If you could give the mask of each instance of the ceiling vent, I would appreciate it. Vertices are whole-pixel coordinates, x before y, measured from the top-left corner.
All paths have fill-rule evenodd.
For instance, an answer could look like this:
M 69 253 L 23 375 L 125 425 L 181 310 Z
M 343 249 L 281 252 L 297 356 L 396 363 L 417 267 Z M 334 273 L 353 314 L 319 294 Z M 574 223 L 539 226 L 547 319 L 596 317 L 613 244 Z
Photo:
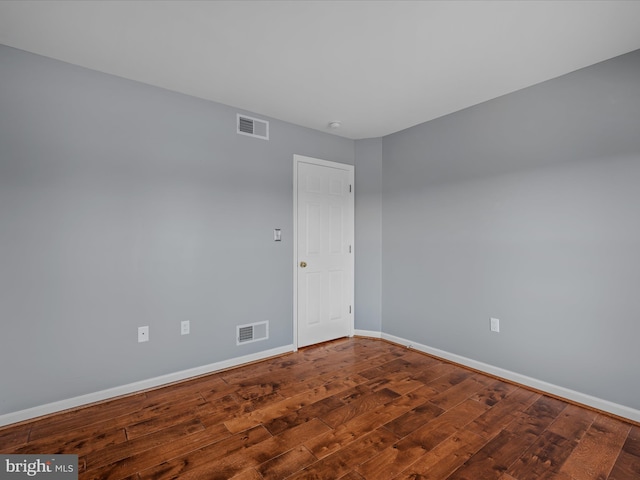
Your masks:
M 266 321 L 256 323 L 237 326 L 236 343 L 238 345 L 268 339 L 269 334 L 268 333 L 269 330 L 267 321 Z
M 240 134 L 262 139 L 269 140 L 269 122 L 237 113 L 237 133 Z

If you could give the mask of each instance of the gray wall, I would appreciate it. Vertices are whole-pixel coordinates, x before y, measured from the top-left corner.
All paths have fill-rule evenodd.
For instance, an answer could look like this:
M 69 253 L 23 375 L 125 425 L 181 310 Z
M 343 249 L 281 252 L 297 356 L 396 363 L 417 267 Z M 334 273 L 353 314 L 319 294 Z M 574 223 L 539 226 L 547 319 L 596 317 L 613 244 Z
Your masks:
M 639 355 L 640 217 L 636 211 L 640 201 L 640 52 L 636 52 L 383 138 L 352 141 L 272 120 L 269 143 L 235 134 L 236 109 L 136 83 L 0 46 L 0 380 L 0 414 L 7 413 L 292 343 L 292 157 L 294 153 L 356 165 L 356 328 L 388 333 L 635 408 L 640 408 Z M 235 347 L 235 325 L 264 319 L 272 322 L 269 341 Z M 137 326 L 151 325 L 150 343 L 136 343 Z M 501 318 L 501 334 L 489 333 L 490 316 Z M 191 320 L 192 335 L 179 336 L 179 321 Z M 272 242 L 272 228 L 283 228 L 283 242 Z
M 640 51 L 628 54 L 383 138 L 382 288 L 383 328 L 384 332 L 634 408 L 640 409 L 640 382 L 638 377 L 640 320 Z M 489 317 L 501 319 L 501 334 L 489 332 Z
M 381 332 L 382 326 L 382 316 L 381 305 L 382 293 L 381 288 L 382 284 L 381 199 L 382 167 L 382 138 L 358 140 L 355 143 L 355 201 L 356 207 L 355 230 L 355 275 L 357 280 L 355 287 L 355 329 L 376 332 Z
M 133 82 L 0 46 L 0 351 L 0 414 L 16 411 L 292 343 L 292 177 L 294 153 L 354 164 L 354 141 L 271 120 L 270 142 L 235 134 L 236 109 Z M 271 339 L 237 347 L 235 343 L 235 325 L 269 319 Z M 137 326 L 150 325 L 150 343 L 137 344 Z M 179 336 L 180 320 L 191 320 L 191 335 Z M 274 227 L 282 228 L 283 242 L 273 243 Z

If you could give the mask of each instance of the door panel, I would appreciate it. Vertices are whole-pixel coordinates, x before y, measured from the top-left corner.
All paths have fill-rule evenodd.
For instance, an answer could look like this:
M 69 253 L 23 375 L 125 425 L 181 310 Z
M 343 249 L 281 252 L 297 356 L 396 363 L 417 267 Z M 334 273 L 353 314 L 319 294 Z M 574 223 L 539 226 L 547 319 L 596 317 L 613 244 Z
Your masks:
M 350 186 L 352 181 L 353 167 L 335 163 L 336 167 L 303 162 L 297 162 L 297 219 L 297 257 L 296 261 L 297 293 L 297 342 L 299 347 L 351 335 L 353 328 L 352 300 L 353 290 L 353 259 L 350 250 L 353 240 L 353 199 Z
M 329 319 L 332 321 L 338 321 L 342 318 L 344 311 L 343 312 L 345 303 L 343 293 L 344 285 L 344 272 L 334 270 L 329 272 L 330 293 L 329 308 L 330 306 Z
M 309 325 L 315 325 L 320 324 L 322 315 L 321 306 L 321 274 L 316 272 L 317 273 L 308 273 L 304 276 L 305 288 L 303 292 L 304 296 L 305 313 L 306 323 Z

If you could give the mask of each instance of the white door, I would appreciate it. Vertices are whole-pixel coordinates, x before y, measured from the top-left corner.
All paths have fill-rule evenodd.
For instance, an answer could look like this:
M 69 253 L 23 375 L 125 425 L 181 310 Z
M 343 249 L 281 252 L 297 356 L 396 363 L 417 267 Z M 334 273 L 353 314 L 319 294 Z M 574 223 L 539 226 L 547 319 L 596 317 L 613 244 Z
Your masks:
M 294 248 L 295 262 L 295 312 L 294 330 L 297 348 L 304 346 L 353 335 L 353 301 L 354 257 L 353 247 L 354 227 L 354 199 L 353 186 L 354 166 L 325 161 L 294 155 L 294 188 L 295 232 L 296 244 Z

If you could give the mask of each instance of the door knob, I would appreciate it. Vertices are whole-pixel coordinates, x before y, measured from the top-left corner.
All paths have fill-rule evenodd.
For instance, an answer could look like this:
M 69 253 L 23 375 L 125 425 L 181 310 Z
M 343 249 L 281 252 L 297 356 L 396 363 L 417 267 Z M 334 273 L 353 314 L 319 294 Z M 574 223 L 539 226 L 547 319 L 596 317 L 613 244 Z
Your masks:
M 300 262 L 300 267 L 303 268 L 305 268 L 307 265 L 307 263 L 303 261 Z

